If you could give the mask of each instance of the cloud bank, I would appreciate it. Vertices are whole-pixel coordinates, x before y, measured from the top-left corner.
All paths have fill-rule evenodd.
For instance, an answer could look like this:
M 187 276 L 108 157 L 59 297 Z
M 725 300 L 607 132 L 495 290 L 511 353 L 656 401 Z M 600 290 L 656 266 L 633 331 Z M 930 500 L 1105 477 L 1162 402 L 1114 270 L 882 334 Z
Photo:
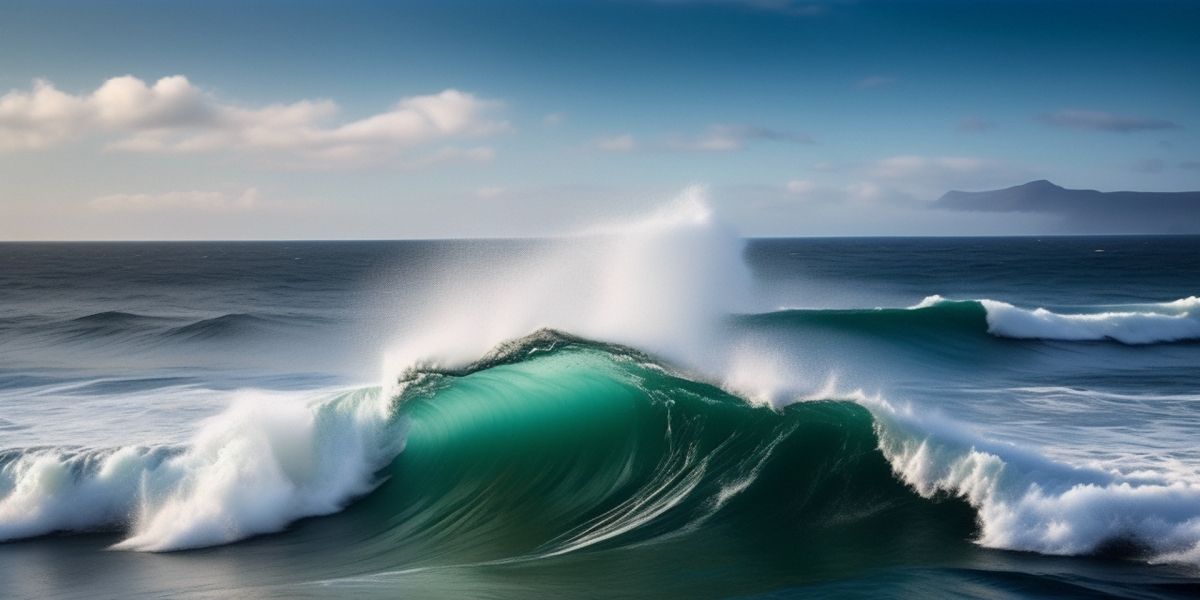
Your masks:
M 152 85 L 129 75 L 109 79 L 89 95 L 72 95 L 56 89 L 49 81 L 37 80 L 30 91 L 13 90 L 0 98 L 0 151 L 47 148 L 77 141 L 91 135 L 104 134 L 118 138 L 105 144 L 107 150 L 150 153 L 186 153 L 228 151 L 269 156 L 278 164 L 297 167 L 353 167 L 379 163 L 426 144 L 464 138 L 479 138 L 512 131 L 509 122 L 491 118 L 504 104 L 450 88 L 438 94 L 403 98 L 387 111 L 341 125 L 327 125 L 341 110 L 332 100 L 307 100 L 252 109 L 222 102 L 189 82 L 185 76 L 164 77 Z M 476 159 L 490 159 L 490 150 L 475 149 L 458 155 Z

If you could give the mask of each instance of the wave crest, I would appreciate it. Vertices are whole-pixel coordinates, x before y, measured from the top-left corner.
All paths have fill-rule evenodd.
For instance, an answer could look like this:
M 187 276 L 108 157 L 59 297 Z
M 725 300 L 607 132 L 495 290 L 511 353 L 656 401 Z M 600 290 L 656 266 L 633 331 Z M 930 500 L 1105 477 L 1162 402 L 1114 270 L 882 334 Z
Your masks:
M 8 452 L 0 461 L 0 541 L 62 531 L 119 530 L 129 533 L 116 549 L 160 551 L 224 544 L 257 534 L 278 531 L 297 518 L 333 513 L 377 485 L 372 473 L 399 451 L 403 442 L 390 417 L 381 409 L 377 389 L 343 394 L 329 400 L 309 402 L 276 398 L 248 397 L 205 423 L 190 445 L 183 447 L 128 447 L 104 450 L 36 449 Z

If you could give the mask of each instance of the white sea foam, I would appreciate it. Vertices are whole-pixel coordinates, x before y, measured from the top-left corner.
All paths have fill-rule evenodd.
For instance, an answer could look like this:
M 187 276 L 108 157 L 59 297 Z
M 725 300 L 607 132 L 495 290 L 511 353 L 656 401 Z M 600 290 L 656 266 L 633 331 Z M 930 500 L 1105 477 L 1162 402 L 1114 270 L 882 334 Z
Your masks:
M 255 534 L 278 531 L 297 518 L 332 513 L 374 486 L 373 473 L 400 451 L 404 436 L 391 423 L 387 404 L 376 389 L 358 391 L 323 400 L 289 398 L 281 395 L 247 395 L 223 413 L 206 421 L 190 444 L 179 449 L 126 447 L 111 451 L 75 452 L 51 449 L 23 453 L 0 468 L 0 541 L 70 530 L 117 529 L 129 533 L 116 549 L 163 551 L 227 543 Z

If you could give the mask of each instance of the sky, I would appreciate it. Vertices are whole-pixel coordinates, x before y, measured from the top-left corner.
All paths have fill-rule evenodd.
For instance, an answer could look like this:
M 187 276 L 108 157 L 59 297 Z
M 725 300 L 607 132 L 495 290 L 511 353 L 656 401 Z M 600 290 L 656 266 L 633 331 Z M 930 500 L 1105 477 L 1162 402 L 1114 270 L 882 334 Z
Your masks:
M 702 186 L 716 212 L 745 236 L 1078 234 L 1071 214 L 1037 210 L 1004 213 L 949 209 L 935 201 L 948 190 L 984 191 L 1045 179 L 1070 189 L 1171 192 L 1200 190 L 1200 2 L 964 1 L 957 2 L 730 0 L 458 1 L 0 1 L 0 240 L 363 239 L 541 236 L 568 233 L 595 223 L 650 211 L 691 186 Z

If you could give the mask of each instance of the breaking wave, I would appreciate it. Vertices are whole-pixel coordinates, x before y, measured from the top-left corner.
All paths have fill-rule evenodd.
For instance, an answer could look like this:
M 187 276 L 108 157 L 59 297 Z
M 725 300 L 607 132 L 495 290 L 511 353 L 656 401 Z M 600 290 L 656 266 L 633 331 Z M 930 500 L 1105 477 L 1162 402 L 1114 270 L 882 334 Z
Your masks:
M 1200 339 L 1200 318 L 1193 313 L 1200 307 L 1200 299 L 1194 297 L 1158 304 L 1082 307 L 1073 312 L 1059 313 L 1042 308 L 1027 309 L 991 299 L 955 301 L 931 295 L 914 307 L 840 310 L 787 310 L 743 317 L 750 322 L 771 325 L 780 323 L 833 328 L 885 335 L 945 334 L 950 335 L 984 335 L 1015 339 L 1074 341 L 1114 341 L 1130 345 L 1140 345 Z
M 530 559 L 577 551 L 713 536 L 788 546 L 820 540 L 825 551 L 872 556 L 881 561 L 900 552 L 945 552 L 973 540 L 985 546 L 1059 554 L 1117 553 L 1152 560 L 1196 562 L 1200 539 L 1200 487 L 1184 481 L 1149 481 L 1055 463 L 1020 448 L 965 437 L 951 424 L 859 394 L 791 404 L 776 410 L 751 405 L 711 384 L 691 379 L 635 349 L 546 330 L 500 346 L 479 361 L 457 369 L 411 368 L 398 379 L 398 396 L 385 399 L 375 387 L 306 403 L 293 400 L 239 404 L 208 422 L 188 446 L 93 451 L 45 448 L 10 451 L 0 461 L 0 538 L 13 539 L 66 530 L 118 529 L 126 535 L 115 549 L 169 550 L 227 543 L 255 534 L 279 531 L 298 518 L 337 512 L 358 497 L 359 546 L 346 551 L 364 556 L 422 551 L 477 560 Z

